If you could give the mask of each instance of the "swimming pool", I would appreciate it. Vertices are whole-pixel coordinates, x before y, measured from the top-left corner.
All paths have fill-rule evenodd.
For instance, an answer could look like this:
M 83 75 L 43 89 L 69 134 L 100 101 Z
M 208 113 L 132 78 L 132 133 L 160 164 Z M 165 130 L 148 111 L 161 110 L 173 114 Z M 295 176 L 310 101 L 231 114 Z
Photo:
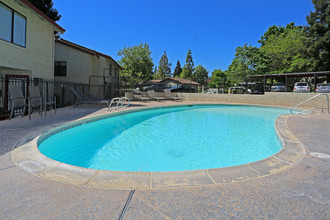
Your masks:
M 64 163 L 87 168 L 117 171 L 173 171 L 207 169 L 240 165 L 264 159 L 280 151 L 281 146 L 275 134 L 274 121 L 279 116 L 290 112 L 285 109 L 278 109 L 262 107 L 229 105 L 194 105 L 188 106 L 143 110 L 132 113 L 119 115 L 87 123 L 61 131 L 52 132 L 52 135 L 46 134 L 46 138 L 42 138 L 38 145 L 41 153 L 53 159 Z

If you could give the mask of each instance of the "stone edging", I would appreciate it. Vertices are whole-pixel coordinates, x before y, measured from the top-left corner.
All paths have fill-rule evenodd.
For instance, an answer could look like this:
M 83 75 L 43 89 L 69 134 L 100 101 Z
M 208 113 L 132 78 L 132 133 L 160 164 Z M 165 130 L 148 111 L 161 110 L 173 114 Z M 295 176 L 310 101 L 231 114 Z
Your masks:
M 201 170 L 164 172 L 125 172 L 115 171 L 97 170 L 79 167 L 66 164 L 53 160 L 40 153 L 37 146 L 40 136 L 25 144 L 13 150 L 11 156 L 15 165 L 27 172 L 40 177 L 59 182 L 87 187 L 109 189 L 124 189 L 128 190 L 135 189 L 148 189 L 181 188 L 203 186 L 211 186 L 226 183 L 243 181 L 260 178 L 280 172 L 291 168 L 300 162 L 305 156 L 305 149 L 301 142 L 294 136 L 288 128 L 286 122 L 290 115 L 284 115 L 277 118 L 275 122 L 275 127 L 277 135 L 283 147 L 281 151 L 272 156 L 260 161 L 242 165 L 231 167 Z M 86 123 L 86 120 L 67 124 L 72 127 L 77 123 Z M 89 120 L 96 120 L 94 117 Z M 63 125 L 62 129 L 67 126 Z

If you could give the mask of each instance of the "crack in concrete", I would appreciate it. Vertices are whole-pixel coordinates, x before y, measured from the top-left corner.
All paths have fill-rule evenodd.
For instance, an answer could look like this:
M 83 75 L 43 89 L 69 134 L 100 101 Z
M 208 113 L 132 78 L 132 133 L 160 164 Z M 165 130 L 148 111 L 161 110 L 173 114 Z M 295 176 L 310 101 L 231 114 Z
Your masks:
M 273 156 L 274 158 L 278 160 L 287 164 L 292 164 L 292 163 L 279 158 L 275 156 Z
M 217 183 L 212 177 L 210 174 L 208 168 L 206 171 L 208 176 L 212 182 L 216 185 L 217 185 Z
M 148 206 L 155 211 L 161 215 L 166 219 L 170 219 L 168 220 L 173 219 L 171 218 L 164 213 L 158 210 L 152 205 L 148 202 L 140 198 L 140 197 L 135 194 L 135 198 L 136 198 L 140 201 Z
M 324 203 L 320 201 L 318 201 L 311 196 L 307 195 L 303 193 L 299 193 L 301 194 L 297 194 L 292 197 L 306 197 L 312 200 L 317 203 L 324 205 L 328 205 L 328 203 Z
M 131 190 L 127 200 L 125 204 L 121 213 L 120 212 L 119 220 L 123 220 L 124 217 L 128 206 L 129 206 L 131 200 L 134 194 L 135 190 L 136 189 L 132 190 Z
M 8 166 L 10 167 L 1 168 L 0 171 L 3 171 L 9 169 L 17 167 L 15 166 Z
M 258 174 L 261 175 L 265 175 L 263 173 L 249 165 L 248 166 L 248 167 Z
M 92 178 L 91 178 L 83 184 L 85 186 L 90 182 L 95 179 L 99 172 L 99 170 L 97 170 Z

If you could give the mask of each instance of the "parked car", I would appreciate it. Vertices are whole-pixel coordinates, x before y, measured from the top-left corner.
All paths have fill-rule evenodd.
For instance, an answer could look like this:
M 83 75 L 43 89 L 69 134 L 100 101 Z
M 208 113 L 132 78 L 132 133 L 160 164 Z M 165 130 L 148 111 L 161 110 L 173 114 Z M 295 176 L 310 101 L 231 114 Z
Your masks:
M 188 85 L 183 84 L 177 85 L 176 85 L 168 89 L 172 92 L 183 92 L 194 93 L 196 92 L 195 88 L 192 87 Z
M 247 90 L 248 93 L 251 94 L 264 94 L 264 86 L 262 85 L 256 85 L 252 87 Z
M 235 86 L 237 87 L 230 87 L 228 90 L 228 94 L 244 94 L 246 90 L 245 87 L 239 86 Z
M 330 83 L 319 83 L 321 84 L 317 84 L 316 91 L 318 93 L 330 93 Z
M 277 83 L 272 86 L 271 87 L 271 92 L 286 92 L 286 85 L 285 87 L 284 83 Z
M 210 89 L 209 89 L 204 93 L 211 94 L 216 94 L 216 92 L 214 90 Z
M 310 91 L 310 85 L 309 87 L 308 83 L 304 82 L 297 82 L 294 84 L 293 91 L 293 92 L 298 93 L 309 93 Z

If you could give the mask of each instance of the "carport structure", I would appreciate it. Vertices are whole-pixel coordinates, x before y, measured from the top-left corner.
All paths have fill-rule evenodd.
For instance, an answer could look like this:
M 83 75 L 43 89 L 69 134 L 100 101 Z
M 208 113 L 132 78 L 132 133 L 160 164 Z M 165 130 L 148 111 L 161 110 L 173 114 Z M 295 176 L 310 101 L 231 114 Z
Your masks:
M 294 79 L 297 78 L 297 81 L 304 77 L 313 77 L 312 82 L 313 80 L 314 88 L 316 88 L 317 84 L 321 82 L 321 78 L 322 78 L 322 82 L 325 81 L 330 82 L 330 71 L 322 71 L 320 72 L 311 72 L 291 73 L 274 74 L 262 75 L 249 75 L 248 78 L 251 79 L 263 79 L 263 83 L 264 89 L 265 92 L 266 83 L 267 79 L 271 79 L 273 85 L 273 80 L 275 79 L 284 83 L 285 83 L 286 88 L 288 88 L 288 79 L 290 78 Z

